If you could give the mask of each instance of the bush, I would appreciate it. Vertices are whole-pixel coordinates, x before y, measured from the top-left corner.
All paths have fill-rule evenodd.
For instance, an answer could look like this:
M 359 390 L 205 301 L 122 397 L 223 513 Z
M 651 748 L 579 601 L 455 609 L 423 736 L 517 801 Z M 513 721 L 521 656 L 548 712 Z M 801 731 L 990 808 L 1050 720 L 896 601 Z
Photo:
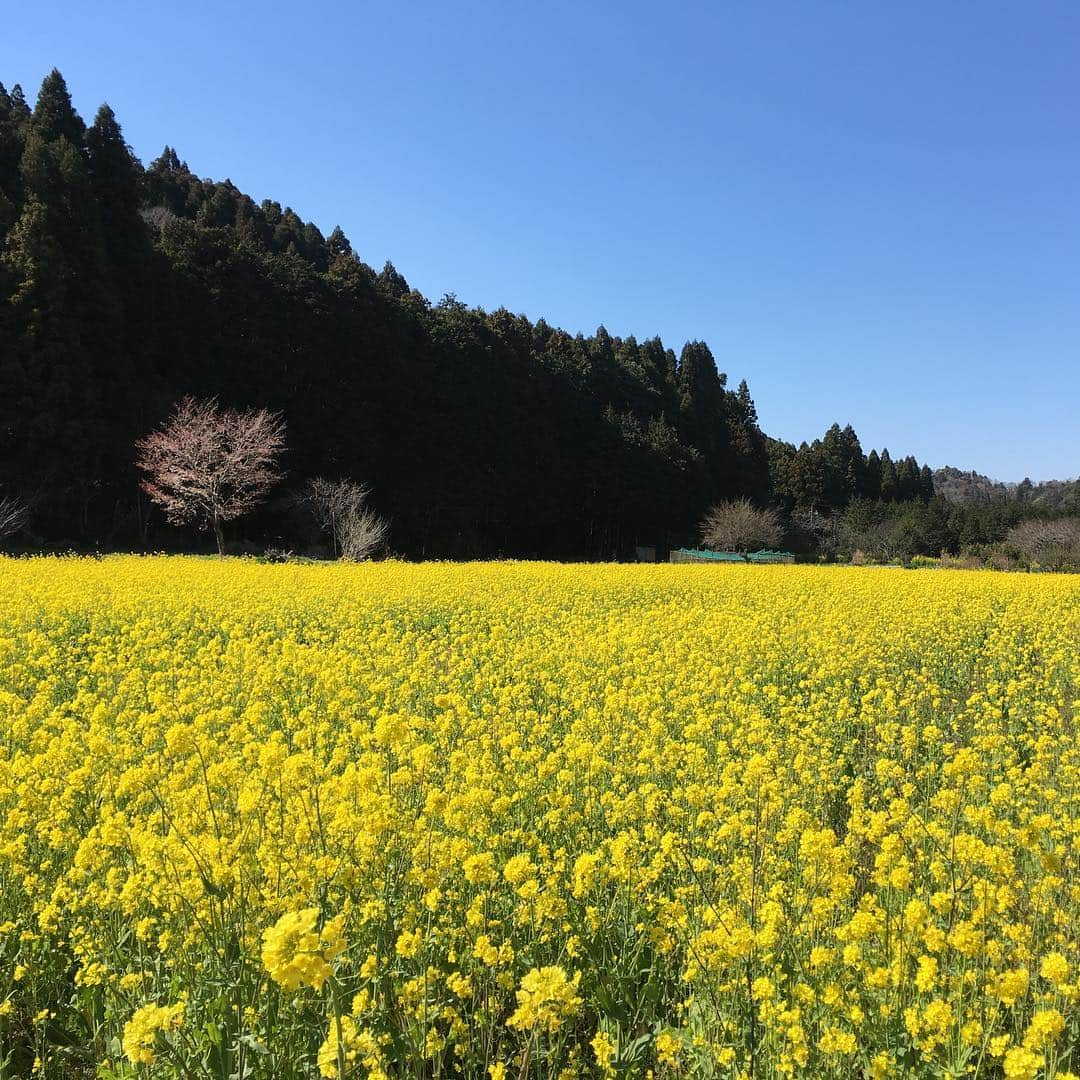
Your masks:
M 335 554 L 345 561 L 361 561 L 372 556 L 383 546 L 389 532 L 388 522 L 374 513 L 366 504 L 369 492 L 367 488 L 348 480 L 332 481 L 316 477 L 309 483 L 305 493 L 305 499 L 321 528 L 329 535 Z
M 742 498 L 717 504 L 708 510 L 701 524 L 702 543 L 711 550 L 746 552 L 752 550 L 778 547 L 783 537 L 783 532 L 777 512 L 770 508 L 757 508 L 748 499 Z
M 1019 524 L 1009 532 L 1004 545 L 1005 552 L 1018 556 L 1030 564 L 1031 568 L 1061 571 L 1068 570 L 1080 570 L 1080 518 L 1072 517 L 1053 520 L 1030 519 Z

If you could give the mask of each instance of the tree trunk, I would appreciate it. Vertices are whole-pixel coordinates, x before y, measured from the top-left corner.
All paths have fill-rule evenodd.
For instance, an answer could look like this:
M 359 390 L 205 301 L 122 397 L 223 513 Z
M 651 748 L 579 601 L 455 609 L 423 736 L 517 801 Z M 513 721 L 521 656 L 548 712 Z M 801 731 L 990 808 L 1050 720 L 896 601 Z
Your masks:
M 219 558 L 224 557 L 225 549 L 224 538 L 222 524 L 219 518 L 215 516 L 213 520 L 213 526 L 218 552 Z

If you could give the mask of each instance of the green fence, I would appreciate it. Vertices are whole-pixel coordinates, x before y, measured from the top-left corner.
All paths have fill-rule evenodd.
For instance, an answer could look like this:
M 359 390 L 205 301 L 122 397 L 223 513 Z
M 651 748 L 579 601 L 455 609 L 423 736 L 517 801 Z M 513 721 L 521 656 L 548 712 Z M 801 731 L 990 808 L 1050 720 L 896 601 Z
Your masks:
M 682 548 L 670 552 L 670 563 L 702 562 L 794 563 L 795 558 L 792 552 L 765 550 L 749 553 L 723 552 Z

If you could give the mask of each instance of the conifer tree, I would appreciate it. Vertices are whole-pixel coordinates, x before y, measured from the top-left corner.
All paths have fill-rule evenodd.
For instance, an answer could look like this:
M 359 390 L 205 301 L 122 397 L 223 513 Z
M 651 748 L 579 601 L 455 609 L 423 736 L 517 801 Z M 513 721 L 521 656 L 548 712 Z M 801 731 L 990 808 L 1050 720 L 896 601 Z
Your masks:
M 935 496 L 935 489 L 932 471 L 928 465 L 923 465 L 920 471 L 920 498 L 924 501 L 929 501 Z
M 898 476 L 896 467 L 893 462 L 887 448 L 883 448 L 880 457 L 880 486 L 879 497 L 884 502 L 895 502 L 898 497 Z
M 126 143 L 112 109 L 105 103 L 100 107 L 93 123 L 86 133 L 89 171 L 100 214 L 106 245 L 113 262 L 130 271 L 144 262 L 147 238 L 145 229 L 138 213 L 140 197 L 139 188 L 141 169 Z
M 704 342 L 694 341 L 685 344 L 680 354 L 678 366 L 678 384 L 684 429 L 689 442 L 704 455 L 707 466 L 711 466 L 712 487 L 717 496 L 729 493 L 729 477 L 723 477 L 726 453 L 725 375 L 719 372 L 710 349 Z
M 339 226 L 335 226 L 327 240 L 330 254 L 332 258 L 338 258 L 352 256 L 353 252 L 352 246 L 344 232 Z
M 15 83 L 10 91 L 11 107 L 11 115 L 18 126 L 23 127 L 29 122 L 31 111 L 25 97 L 21 84 Z
M 861 492 L 862 497 L 873 500 L 878 500 L 881 496 L 881 459 L 876 449 L 871 449 L 866 459 Z
M 74 109 L 66 83 L 59 71 L 54 68 L 43 81 L 31 119 L 31 130 L 48 143 L 63 137 L 74 147 L 81 147 L 84 141 L 85 125 Z
M 117 334 L 115 291 L 110 284 L 97 206 L 84 147 L 85 127 L 74 110 L 63 78 L 55 70 L 43 82 L 41 94 L 28 124 L 20 165 L 23 203 L 19 217 L 8 233 L 2 259 L 11 291 L 8 316 L 12 338 L 0 385 L 10 443 L 6 453 L 18 455 L 27 486 L 48 486 L 61 492 L 51 508 L 85 528 L 93 491 L 101 480 L 104 447 L 110 436 L 101 409 L 101 390 L 107 383 L 101 363 L 115 345 Z
M 18 215 L 18 207 L 21 202 L 21 189 L 19 164 L 23 150 L 22 125 L 15 113 L 13 100 L 0 82 L 0 245 Z
M 740 418 L 747 424 L 757 425 L 758 419 L 755 405 L 751 396 L 746 379 L 741 379 L 736 392 L 736 399 Z

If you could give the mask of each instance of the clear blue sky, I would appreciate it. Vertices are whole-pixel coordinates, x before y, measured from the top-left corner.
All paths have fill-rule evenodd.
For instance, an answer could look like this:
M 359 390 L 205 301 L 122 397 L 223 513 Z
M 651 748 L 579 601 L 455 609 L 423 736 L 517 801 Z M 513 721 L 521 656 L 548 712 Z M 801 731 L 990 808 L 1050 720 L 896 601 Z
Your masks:
M 365 261 L 379 267 L 387 258 L 432 300 L 447 292 L 488 309 L 502 305 L 574 330 L 661 336 L 677 350 L 687 338 L 705 339 L 732 381 L 747 377 L 767 432 L 796 441 L 818 435 L 834 420 L 853 423 L 867 449 L 872 445 L 1009 479 L 1075 476 L 1080 470 L 1080 8 L 1076 0 L 917 2 L 510 3 L 192 2 L 65 2 L 7 4 L 0 48 L 0 81 L 21 82 L 31 97 L 52 65 L 61 68 L 85 117 L 107 99 L 144 162 L 169 142 L 199 175 L 230 179 L 257 198 L 273 197 L 326 230 L 340 223 Z

